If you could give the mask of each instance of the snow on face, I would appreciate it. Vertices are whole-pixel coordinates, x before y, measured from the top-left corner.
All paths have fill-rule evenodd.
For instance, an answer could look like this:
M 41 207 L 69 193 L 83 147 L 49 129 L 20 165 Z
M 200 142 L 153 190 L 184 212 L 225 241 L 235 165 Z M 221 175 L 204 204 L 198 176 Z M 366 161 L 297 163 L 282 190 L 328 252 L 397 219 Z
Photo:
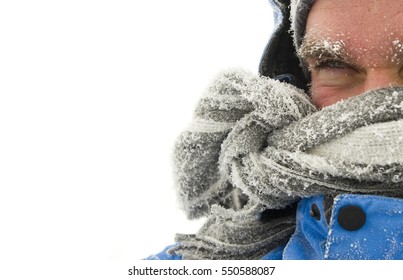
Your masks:
M 376 67 L 382 67 L 382 64 L 377 63 L 377 61 L 370 59 L 376 50 L 370 45 L 353 49 L 349 51 L 346 47 L 346 42 L 351 41 L 349 36 L 342 34 L 336 34 L 332 38 L 326 35 L 322 36 L 314 36 L 312 39 L 312 32 L 310 32 L 311 37 L 306 36 L 301 47 L 298 51 L 298 54 L 311 70 L 313 66 L 317 66 L 322 61 L 331 59 L 358 64 L 364 57 L 368 59 L 367 63 L 363 63 L 362 68 L 368 68 L 369 71 L 373 71 Z M 393 67 L 400 67 L 403 63 L 403 44 L 401 40 L 397 38 L 393 38 L 393 31 L 390 35 L 390 39 L 380 48 L 382 52 L 378 52 L 377 56 L 382 57 L 383 63 Z
M 311 92 L 314 103 L 320 108 L 363 93 L 373 89 L 394 86 L 403 85 L 403 31 L 400 27 L 403 23 L 403 6 L 394 1 L 382 0 L 361 0 L 353 1 L 341 0 L 337 1 L 327 0 L 317 0 L 313 6 L 308 17 L 306 34 L 299 52 L 302 59 L 311 71 Z
M 345 44 L 343 39 L 339 39 L 335 40 L 327 36 L 323 36 L 316 39 L 307 37 L 305 38 L 301 47 L 298 51 L 298 55 L 311 67 L 316 66 L 323 60 L 345 60 L 348 56 L 345 49 Z
M 403 46 L 402 42 L 398 39 L 396 39 L 391 43 L 393 44 L 393 48 L 392 49 L 393 55 L 391 55 L 391 62 L 396 64 L 399 65 L 402 63 L 403 53 Z

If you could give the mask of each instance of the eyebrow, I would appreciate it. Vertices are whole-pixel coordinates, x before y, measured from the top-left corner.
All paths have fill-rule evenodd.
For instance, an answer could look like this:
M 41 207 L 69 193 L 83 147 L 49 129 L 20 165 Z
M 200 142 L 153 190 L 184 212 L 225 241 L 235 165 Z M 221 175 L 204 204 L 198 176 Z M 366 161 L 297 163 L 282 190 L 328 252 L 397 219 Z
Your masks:
M 332 60 L 339 61 L 351 65 L 357 65 L 357 58 L 350 54 L 344 40 L 335 40 L 324 38 L 317 39 L 317 38 L 313 36 L 311 37 L 305 37 L 299 50 L 298 53 L 304 65 L 303 66 L 309 69 L 309 67 L 314 67 L 325 61 Z M 403 61 L 403 40 L 396 39 L 392 41 L 388 51 L 381 55 L 385 55 L 388 60 L 393 64 L 397 65 L 401 65 Z M 368 49 L 361 49 L 364 53 L 368 51 Z
M 393 45 L 391 57 L 391 62 L 393 62 L 397 64 L 400 64 L 403 60 L 403 43 L 399 39 L 395 39 L 392 43 Z
M 298 49 L 298 54 L 304 63 L 308 63 L 308 62 L 313 60 L 315 64 L 325 60 L 334 60 L 348 62 L 349 60 L 349 56 L 345 48 L 345 44 L 342 40 L 333 41 L 326 39 L 322 39 L 318 40 L 311 38 L 305 38 L 299 50 Z

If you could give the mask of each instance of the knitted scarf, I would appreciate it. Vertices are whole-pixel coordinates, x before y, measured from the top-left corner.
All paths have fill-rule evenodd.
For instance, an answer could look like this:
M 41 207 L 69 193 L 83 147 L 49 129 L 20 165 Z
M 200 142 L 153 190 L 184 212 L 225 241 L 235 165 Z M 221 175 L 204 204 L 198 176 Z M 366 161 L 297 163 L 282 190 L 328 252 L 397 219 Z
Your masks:
M 208 215 L 205 225 L 195 234 L 177 234 L 178 245 L 169 252 L 182 255 L 183 259 L 258 259 L 279 245 L 286 243 L 295 229 L 295 203 L 302 198 L 322 194 L 332 197 L 344 193 L 367 194 L 403 197 L 403 87 L 388 88 L 371 91 L 317 111 L 304 92 L 289 84 L 251 74 L 244 71 L 235 70 L 221 73 L 209 87 L 197 106 L 193 120 L 188 129 L 181 134 L 176 143 L 174 154 L 175 181 L 181 204 L 190 219 Z

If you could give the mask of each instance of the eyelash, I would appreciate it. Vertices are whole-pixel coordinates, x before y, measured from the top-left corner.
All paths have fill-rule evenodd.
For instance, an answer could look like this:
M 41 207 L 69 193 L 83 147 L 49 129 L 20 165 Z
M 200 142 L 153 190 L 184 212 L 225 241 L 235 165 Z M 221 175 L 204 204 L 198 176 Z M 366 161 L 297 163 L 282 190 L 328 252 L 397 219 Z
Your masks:
M 345 68 L 350 69 L 355 71 L 358 72 L 358 70 L 353 66 L 346 63 L 342 61 L 332 60 L 323 60 L 325 61 L 320 61 L 312 68 L 317 71 L 322 70 L 333 70 L 340 69 L 338 70 L 347 69 Z

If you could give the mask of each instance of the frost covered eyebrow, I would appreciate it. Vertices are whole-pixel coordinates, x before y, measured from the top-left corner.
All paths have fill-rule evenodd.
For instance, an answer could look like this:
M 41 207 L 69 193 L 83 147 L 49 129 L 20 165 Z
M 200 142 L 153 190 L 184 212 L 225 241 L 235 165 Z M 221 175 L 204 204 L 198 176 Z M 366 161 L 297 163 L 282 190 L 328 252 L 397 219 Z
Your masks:
M 347 50 L 345 42 L 341 40 L 334 40 L 325 38 L 323 39 L 318 39 L 312 36 L 313 37 L 305 37 L 299 51 L 298 49 L 298 54 L 305 65 L 303 66 L 315 67 L 322 63 L 322 62 L 332 60 L 344 63 L 350 65 L 356 65 L 359 58 L 352 55 Z M 392 64 L 397 65 L 403 65 L 403 40 L 398 39 L 396 38 L 387 45 L 384 46 L 384 52 L 378 54 L 382 56 L 387 60 Z M 369 46 L 366 48 L 362 48 L 358 49 L 363 57 L 367 54 L 371 55 L 372 48 Z M 376 67 L 376 63 L 372 64 L 369 64 L 370 67 Z
M 342 41 L 333 41 L 325 39 L 317 40 L 310 38 L 305 38 L 299 50 L 298 49 L 298 54 L 304 63 L 308 64 L 308 62 L 318 64 L 323 61 L 330 60 L 335 60 L 339 61 L 348 62 L 349 58 L 345 49 L 345 43 Z
M 402 61 L 403 63 L 403 44 L 401 40 L 397 39 L 394 39 L 392 43 L 393 46 L 391 50 L 392 50 L 392 53 L 390 58 L 391 62 L 399 65 Z

